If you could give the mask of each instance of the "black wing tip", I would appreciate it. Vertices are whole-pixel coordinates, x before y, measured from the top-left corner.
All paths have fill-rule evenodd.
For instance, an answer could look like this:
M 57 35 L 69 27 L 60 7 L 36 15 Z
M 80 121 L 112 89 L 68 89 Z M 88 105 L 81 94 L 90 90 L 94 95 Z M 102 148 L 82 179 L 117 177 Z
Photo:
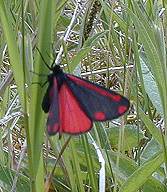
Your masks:
M 47 131 L 47 132 L 49 136 L 53 136 L 57 134 L 59 132 L 51 132 Z

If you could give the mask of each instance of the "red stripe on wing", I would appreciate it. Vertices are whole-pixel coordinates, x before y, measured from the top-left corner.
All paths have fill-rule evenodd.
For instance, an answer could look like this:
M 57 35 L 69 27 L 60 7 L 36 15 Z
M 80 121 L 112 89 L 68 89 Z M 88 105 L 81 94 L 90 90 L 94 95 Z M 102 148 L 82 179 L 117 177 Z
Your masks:
M 102 121 L 111 120 L 119 117 L 125 113 L 128 110 L 130 102 L 124 97 L 113 91 L 105 88 L 96 84 L 90 82 L 84 79 L 71 75 L 68 74 L 67 77 L 68 77 L 67 82 L 68 86 L 79 102 L 82 107 L 83 110 L 89 118 L 93 121 Z
M 62 133 L 77 134 L 86 132 L 90 130 L 92 126 L 92 122 L 81 108 L 79 103 L 66 84 L 62 84 L 62 85 L 58 94 L 59 94 L 59 113 L 60 117 L 59 132 Z
M 113 93 L 112 94 L 105 90 L 106 89 L 101 89 L 100 87 L 96 86 L 92 83 L 91 82 L 87 83 L 84 79 L 81 79 L 72 75 L 67 75 L 70 79 L 75 81 L 76 84 L 77 82 L 77 84 L 85 87 L 89 89 L 91 89 L 99 93 L 104 96 L 110 97 L 113 101 L 119 102 L 121 100 L 121 96 Z

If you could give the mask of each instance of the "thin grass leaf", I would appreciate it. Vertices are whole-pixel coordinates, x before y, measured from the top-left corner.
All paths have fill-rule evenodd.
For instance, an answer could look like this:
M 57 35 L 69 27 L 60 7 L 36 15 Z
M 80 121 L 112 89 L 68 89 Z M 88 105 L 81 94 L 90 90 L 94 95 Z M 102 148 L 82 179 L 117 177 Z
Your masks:
M 137 15 L 136 15 L 132 12 L 129 9 L 129 14 L 131 15 L 131 19 L 132 19 L 137 30 L 141 41 L 142 41 L 146 55 L 146 56 L 149 61 L 150 67 L 156 82 L 157 83 L 160 94 L 161 99 L 164 112 L 166 113 L 166 97 L 167 93 L 166 84 L 166 74 L 164 77 L 164 69 L 161 67 L 163 66 L 161 62 L 162 60 L 157 50 L 159 50 L 158 49 L 155 38 L 155 27 L 147 23 L 149 22 L 143 22 L 143 16 L 142 12 L 137 4 L 138 3 L 133 2 L 133 9 L 139 14 Z
M 84 187 L 83 183 L 84 185 L 84 182 L 82 178 L 81 170 L 79 165 L 79 161 L 78 161 L 76 149 L 75 145 L 73 141 L 71 141 L 70 145 L 72 156 L 73 162 L 72 160 L 73 170 L 75 173 L 75 178 L 77 187 L 79 190 L 79 191 L 83 192 L 85 191 Z
M 71 71 L 72 73 L 75 69 L 86 55 L 91 51 L 92 46 L 96 44 L 99 40 L 100 38 L 104 37 L 104 36 L 106 33 L 106 31 L 102 31 L 104 32 L 98 33 L 94 36 L 90 38 L 89 38 L 85 41 L 83 46 L 79 52 L 78 50 L 78 53 L 73 58 L 69 64 L 70 73 Z
M 128 179 L 123 185 L 120 190 L 120 192 L 134 192 L 138 190 L 147 180 L 149 176 L 151 176 L 153 172 L 155 172 L 158 167 L 163 163 L 164 157 L 163 153 L 162 152 L 158 152 L 153 158 L 149 159 L 149 161 L 145 163 L 136 170 Z M 160 190 L 162 191 L 166 190 L 164 189 L 165 190 Z
M 96 177 L 94 172 L 93 159 L 91 156 L 91 153 L 89 144 L 88 139 L 86 135 L 85 135 L 81 137 L 84 148 L 85 157 L 87 164 L 88 173 L 90 180 L 90 185 L 93 191 L 97 191 L 98 189 L 97 184 Z
M 31 111 L 30 117 L 29 118 L 31 134 L 31 140 L 33 148 L 32 149 L 32 154 L 33 162 L 32 166 L 34 171 L 34 180 L 36 185 L 36 191 L 39 191 L 44 190 L 44 185 L 42 175 L 43 171 L 41 170 L 43 166 L 42 165 L 43 161 L 42 163 L 41 149 L 43 140 L 44 132 L 44 124 L 45 126 L 44 119 L 45 121 L 44 115 L 41 109 L 42 98 L 44 89 L 43 89 L 38 85 L 32 85 L 31 88 L 31 99 L 30 103 L 29 108 Z M 54 1 L 47 1 L 43 0 L 45 1 L 41 1 L 40 7 L 39 28 L 39 39 L 38 48 L 40 51 L 43 57 L 48 61 L 48 53 L 50 52 L 51 48 L 52 27 L 53 25 L 53 13 Z M 35 59 L 36 60 L 35 67 L 35 72 L 39 74 L 43 74 L 43 70 L 46 69 L 45 65 L 40 55 L 38 54 Z M 39 76 L 34 76 L 33 81 L 41 83 L 42 81 Z M 41 189 L 39 189 L 39 184 L 41 187 Z M 37 179 L 36 181 L 35 178 Z
M 141 119 L 144 123 L 147 128 L 152 135 L 154 139 L 156 139 L 161 145 L 162 143 L 162 136 L 160 131 L 155 125 L 143 111 L 139 108 L 139 115 Z
M 24 97 L 24 91 L 23 70 L 23 66 L 20 60 L 19 51 L 17 44 L 16 38 L 18 34 L 16 33 L 12 27 L 12 25 L 11 20 L 12 16 L 10 13 L 10 9 L 9 11 L 7 7 L 4 2 L 5 1 L 0 1 L 0 16 L 3 29 L 6 40 L 8 47 L 9 54 L 10 58 L 10 62 L 14 76 L 16 83 L 18 87 L 18 92 L 19 94 L 22 107 L 24 108 L 24 102 L 25 104 Z

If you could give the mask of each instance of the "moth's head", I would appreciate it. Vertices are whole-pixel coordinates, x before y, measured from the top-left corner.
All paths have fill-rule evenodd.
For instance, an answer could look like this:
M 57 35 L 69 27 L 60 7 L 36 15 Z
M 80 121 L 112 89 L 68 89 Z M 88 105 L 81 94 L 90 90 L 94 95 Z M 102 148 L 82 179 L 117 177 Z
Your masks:
M 52 69 L 53 74 L 55 75 L 63 72 L 62 71 L 62 70 L 59 65 L 55 65 Z

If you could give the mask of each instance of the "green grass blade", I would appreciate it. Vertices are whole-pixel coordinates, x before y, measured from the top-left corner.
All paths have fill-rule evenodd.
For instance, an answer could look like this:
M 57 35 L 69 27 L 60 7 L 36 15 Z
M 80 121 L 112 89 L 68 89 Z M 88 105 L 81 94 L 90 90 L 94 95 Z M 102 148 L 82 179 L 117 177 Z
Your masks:
M 155 172 L 158 167 L 163 163 L 164 157 L 163 153 L 161 152 L 157 154 L 151 159 L 148 159 L 150 160 L 139 167 L 128 179 L 122 187 L 121 186 L 120 192 L 134 192 L 138 190 L 147 180 L 149 176 L 151 176 L 153 172 Z
M 19 50 L 17 43 L 16 38 L 18 34 L 17 33 L 12 26 L 11 19 L 12 21 L 12 16 L 10 13 L 10 11 L 6 6 L 4 2 L 5 1 L 0 1 L 0 17 L 2 26 L 5 36 L 8 47 L 9 54 L 10 58 L 10 63 L 12 67 L 13 75 L 14 73 L 14 78 L 18 88 L 18 92 L 19 94 L 22 107 L 24 108 L 24 102 L 25 104 L 24 97 L 24 89 L 23 66 L 20 59 Z

